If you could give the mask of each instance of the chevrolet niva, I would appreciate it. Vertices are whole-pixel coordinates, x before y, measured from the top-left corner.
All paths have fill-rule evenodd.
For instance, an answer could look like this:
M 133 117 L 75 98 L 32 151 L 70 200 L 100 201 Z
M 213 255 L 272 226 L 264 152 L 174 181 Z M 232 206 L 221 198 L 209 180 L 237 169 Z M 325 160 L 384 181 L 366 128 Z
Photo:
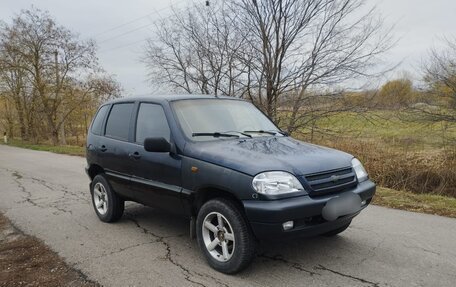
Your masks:
M 186 216 L 190 219 L 190 234 L 195 235 L 200 248 L 210 266 L 223 273 L 235 273 L 246 267 L 253 259 L 257 242 L 263 240 L 296 236 L 335 235 L 347 229 L 354 217 L 370 203 L 376 189 L 359 160 L 344 152 L 295 140 L 282 131 L 266 116 L 251 103 L 236 98 L 192 95 L 174 95 L 170 96 L 133 97 L 114 100 L 100 107 L 91 125 L 87 141 L 87 173 L 91 180 L 90 189 L 94 208 L 99 219 L 105 222 L 113 222 L 119 220 L 123 214 L 125 201 L 133 201 Z

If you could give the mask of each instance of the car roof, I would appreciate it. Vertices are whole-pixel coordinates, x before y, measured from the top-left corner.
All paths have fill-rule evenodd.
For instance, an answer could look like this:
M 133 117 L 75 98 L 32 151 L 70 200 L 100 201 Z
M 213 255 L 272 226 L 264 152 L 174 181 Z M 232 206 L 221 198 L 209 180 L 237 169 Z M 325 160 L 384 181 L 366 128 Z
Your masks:
M 239 100 L 243 100 L 238 98 L 225 96 L 204 95 L 192 94 L 174 94 L 172 95 L 153 95 L 133 96 L 129 96 L 118 98 L 107 102 L 104 104 L 121 103 L 123 102 L 142 101 L 169 102 L 173 101 L 182 100 L 206 99 L 222 99 Z

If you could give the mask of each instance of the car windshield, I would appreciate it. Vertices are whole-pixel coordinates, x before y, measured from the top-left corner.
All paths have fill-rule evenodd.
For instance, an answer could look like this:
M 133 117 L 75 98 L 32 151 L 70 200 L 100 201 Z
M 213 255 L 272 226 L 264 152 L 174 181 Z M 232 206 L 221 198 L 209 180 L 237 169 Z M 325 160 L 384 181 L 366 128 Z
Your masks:
M 280 134 L 280 130 L 261 112 L 252 104 L 241 100 L 219 99 L 194 99 L 189 100 L 182 100 L 171 103 L 176 114 L 181 127 L 186 136 L 196 141 L 205 141 L 217 139 L 247 138 L 258 136 L 271 136 Z

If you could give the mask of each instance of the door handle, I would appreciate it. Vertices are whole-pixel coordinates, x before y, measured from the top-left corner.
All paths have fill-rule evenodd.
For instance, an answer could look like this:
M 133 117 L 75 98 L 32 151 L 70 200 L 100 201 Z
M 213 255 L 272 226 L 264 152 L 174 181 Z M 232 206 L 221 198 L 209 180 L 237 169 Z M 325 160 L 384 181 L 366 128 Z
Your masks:
M 105 152 L 107 149 L 108 148 L 104 145 L 103 145 L 99 148 L 101 152 Z
M 133 159 L 137 159 L 141 158 L 141 154 L 140 156 L 139 152 L 133 152 L 135 153 L 131 153 L 130 152 L 129 157 L 135 158 Z

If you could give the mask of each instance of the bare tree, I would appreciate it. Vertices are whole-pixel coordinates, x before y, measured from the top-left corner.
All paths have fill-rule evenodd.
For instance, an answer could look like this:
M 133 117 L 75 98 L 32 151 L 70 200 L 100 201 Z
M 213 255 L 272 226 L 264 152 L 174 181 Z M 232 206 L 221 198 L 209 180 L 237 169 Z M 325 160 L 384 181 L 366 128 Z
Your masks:
M 238 54 L 242 52 L 244 45 L 244 39 L 236 31 L 239 20 L 237 16 L 229 12 L 223 3 L 219 5 L 215 4 L 208 7 L 200 7 L 196 4 L 185 11 L 174 11 L 173 16 L 159 21 L 156 26 L 156 38 L 148 39 L 144 61 L 150 71 L 149 75 L 153 83 L 163 85 L 177 91 L 184 91 L 188 93 L 195 93 L 233 96 L 238 95 L 241 88 L 239 84 L 244 67 L 238 59 Z
M 302 110 L 320 110 L 322 105 L 311 107 L 312 103 L 321 103 L 313 99 L 317 96 L 341 97 L 337 87 L 350 80 L 367 75 L 369 68 L 376 63 L 377 57 L 390 48 L 391 42 L 388 32 L 384 30 L 382 21 L 375 13 L 374 8 L 364 13 L 359 13 L 364 4 L 363 0 L 312 0 L 308 1 L 290 0 L 281 1 L 267 0 L 263 1 L 249 0 L 242 0 L 240 4 L 235 2 L 234 6 L 242 8 L 245 12 L 244 23 L 252 35 L 252 40 L 248 41 L 257 56 L 255 68 L 251 70 L 257 79 L 263 77 L 257 92 L 260 103 L 271 117 L 281 124 L 291 133 L 309 122 L 308 113 Z M 328 104 L 321 115 L 328 115 L 332 112 L 339 112 L 348 108 Z M 289 113 L 280 113 L 278 110 L 279 105 L 289 107 Z M 279 103 L 283 95 L 288 95 L 286 103 Z
M 423 65 L 424 73 L 424 81 L 427 83 L 428 105 L 414 105 L 413 110 L 423 119 L 436 122 L 442 121 L 451 122 L 456 122 L 456 39 L 446 41 L 447 47 L 443 50 L 432 49 L 430 53 L 428 62 Z
M 369 70 L 377 61 L 379 56 L 391 47 L 392 42 L 388 31 L 384 30 L 382 19 L 377 16 L 374 8 L 363 13 L 364 0 L 278 0 L 231 0 L 202 12 L 203 7 L 194 6 L 185 12 L 176 13 L 157 27 L 158 39 L 149 41 L 146 54 L 147 63 L 152 72 L 151 77 L 161 83 L 170 83 L 174 88 L 190 92 L 194 92 L 193 83 L 204 93 L 215 93 L 215 91 L 205 88 L 208 79 L 217 79 L 219 74 L 227 75 L 234 70 L 236 88 L 224 93 L 229 95 L 247 98 L 254 102 L 289 132 L 295 131 L 316 117 L 328 115 L 332 112 L 339 112 L 348 108 L 334 105 L 326 105 L 325 110 L 320 112 L 322 107 L 314 97 L 323 96 L 328 98 L 341 96 L 339 85 L 359 77 L 369 75 Z M 229 55 L 232 64 L 219 65 L 214 69 L 205 63 L 205 59 L 227 59 L 222 55 Z M 224 41 L 217 41 L 215 31 L 222 31 Z M 315 111 L 310 119 L 305 111 Z M 319 104 L 309 109 L 309 104 Z
M 17 111 L 18 119 L 20 127 L 20 133 L 22 138 L 28 138 L 27 125 L 25 121 L 26 105 L 27 103 L 24 99 L 24 94 L 25 85 L 24 81 L 25 75 L 20 69 L 14 68 L 17 64 L 18 59 L 12 55 L 8 55 L 7 51 L 3 51 L 2 55 L 0 59 L 0 76 L 1 80 L 0 82 L 2 85 L 1 89 L 5 98 L 7 98 L 13 102 Z
M 4 94 L 0 93 L 0 113 L 2 116 L 0 119 L 0 123 L 2 127 L 2 131 L 6 132 L 9 137 L 13 137 L 14 133 L 14 128 L 16 121 L 15 122 L 16 119 L 14 111 L 15 110 L 11 108 L 11 105 L 8 97 Z
M 65 120 L 76 110 L 90 103 L 94 105 L 93 110 L 103 98 L 119 96 L 120 87 L 113 79 L 105 75 L 96 62 L 94 42 L 88 41 L 80 41 L 76 35 L 67 29 L 56 24 L 48 13 L 33 8 L 21 12 L 13 21 L 11 25 L 2 23 L 0 28 L 0 87 L 3 94 L 14 104 L 20 126 L 21 138 L 26 140 L 30 137 L 36 142 L 40 129 L 42 134 L 49 135 L 49 139 L 55 144 L 59 142 L 65 145 Z M 46 122 L 45 130 L 40 126 L 43 120 Z
M 118 87 L 114 85 L 112 79 L 101 78 L 102 71 L 99 67 L 96 56 L 94 42 L 80 40 L 77 35 L 62 26 L 58 25 L 48 13 L 33 8 L 29 10 L 24 10 L 14 18 L 11 25 L 3 23 L 1 27 L 1 65 L 5 68 L 2 78 L 10 95 L 13 96 L 19 116 L 19 121 L 22 122 L 23 111 L 31 113 L 20 105 L 24 103 L 33 104 L 32 106 L 39 114 L 44 116 L 50 140 L 54 144 L 66 144 L 65 138 L 65 120 L 74 111 L 93 97 L 100 96 L 106 91 L 105 87 L 111 85 L 111 93 Z M 23 138 L 27 138 L 25 134 Z

